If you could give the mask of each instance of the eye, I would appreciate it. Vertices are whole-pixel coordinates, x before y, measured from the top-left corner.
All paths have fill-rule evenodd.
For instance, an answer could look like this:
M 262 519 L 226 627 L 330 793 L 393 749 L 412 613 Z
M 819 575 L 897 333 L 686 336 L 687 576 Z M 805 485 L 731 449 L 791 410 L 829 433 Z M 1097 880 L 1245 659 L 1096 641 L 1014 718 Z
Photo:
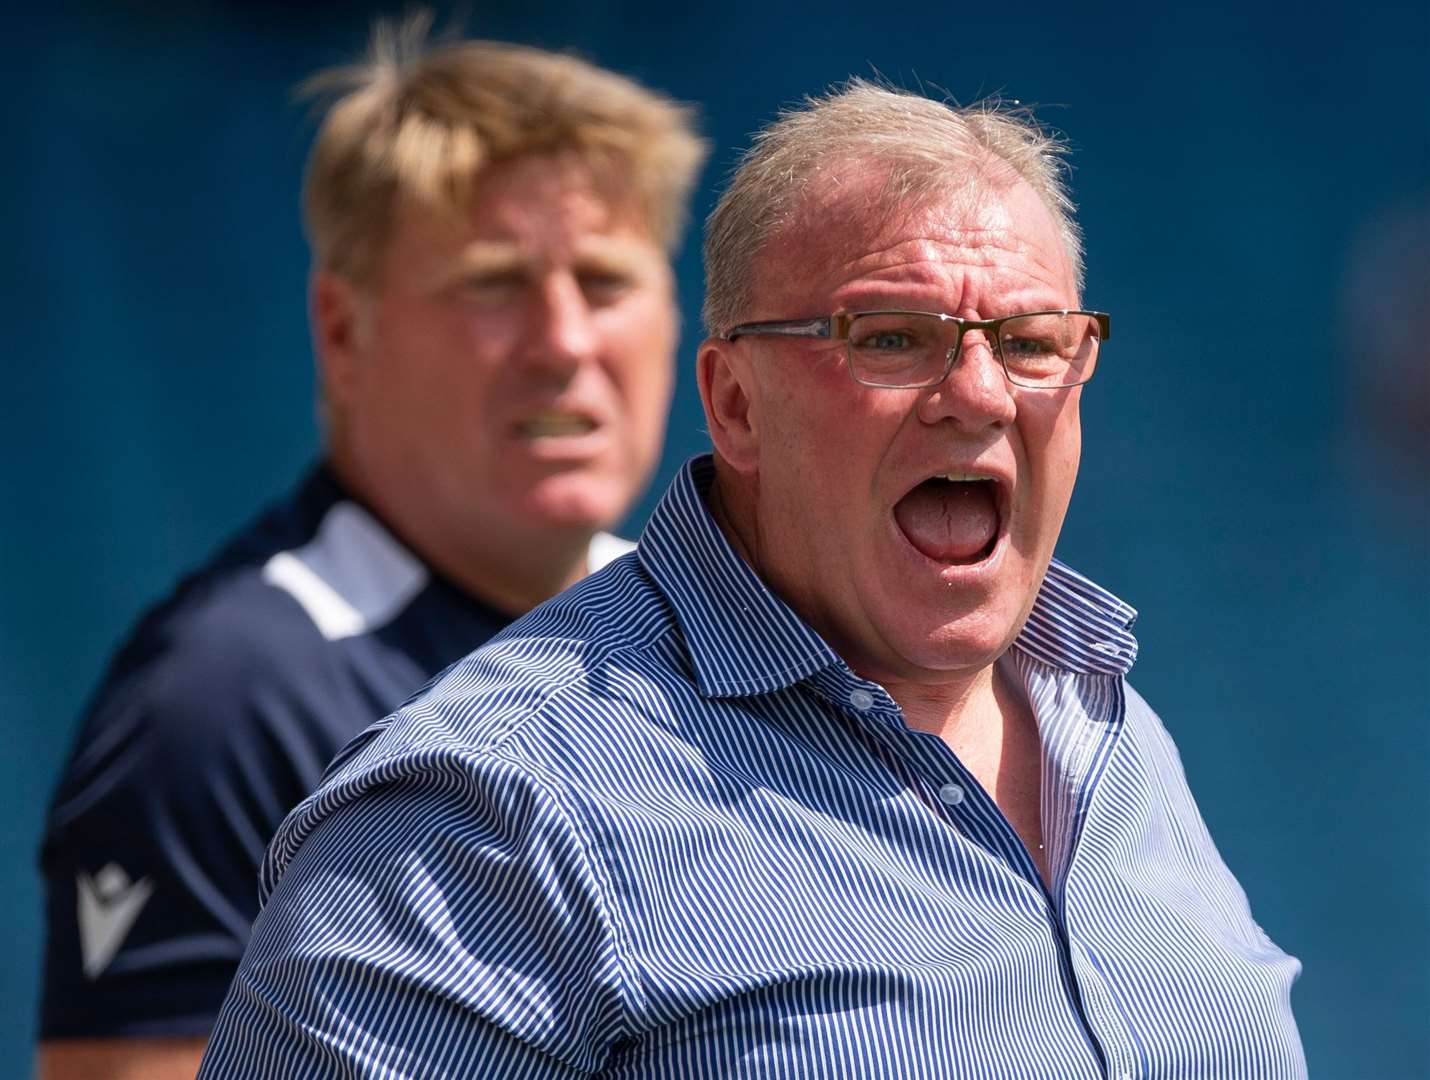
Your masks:
M 857 350 L 880 352 L 905 351 L 918 348 L 926 335 L 920 334 L 917 328 L 903 323 L 891 323 L 879 325 L 880 320 L 872 317 L 865 317 L 856 322 L 850 335 L 850 341 Z
M 461 280 L 458 287 L 462 293 L 479 298 L 488 298 L 500 295 L 504 296 L 524 288 L 528 283 L 527 275 L 518 268 L 487 271 L 471 275 Z
M 912 346 L 914 342 L 913 336 L 905 331 L 886 330 L 869 335 L 857 342 L 857 347 L 878 350 L 893 350 L 906 349 Z
M 615 270 L 587 270 L 578 272 L 577 281 L 583 295 L 591 306 L 601 306 L 616 302 L 633 287 L 634 281 L 631 275 Z
M 886 355 L 921 353 L 933 348 L 940 339 L 941 330 L 936 317 L 930 318 L 919 313 L 903 312 L 874 312 L 856 316 L 849 329 L 848 339 L 855 352 Z
M 1023 357 L 1034 357 L 1045 356 L 1060 352 L 1059 344 L 1052 339 L 1023 336 L 1010 336 L 1005 334 L 1001 341 L 1001 347 L 1008 354 Z

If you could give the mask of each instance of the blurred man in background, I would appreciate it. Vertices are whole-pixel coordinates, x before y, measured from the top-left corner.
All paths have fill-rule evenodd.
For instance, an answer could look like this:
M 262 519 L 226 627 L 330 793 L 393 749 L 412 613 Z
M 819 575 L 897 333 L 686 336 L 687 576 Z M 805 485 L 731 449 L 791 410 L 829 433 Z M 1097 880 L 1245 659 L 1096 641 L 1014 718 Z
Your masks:
M 1306 1070 L 1287 996 L 1300 965 L 1265 938 L 1206 831 L 1166 730 L 1125 679 L 1137 651 L 1131 607 L 1052 558 L 1080 463 L 1080 400 L 1109 334 L 1109 315 L 1081 309 L 1082 249 L 1051 137 L 1016 112 L 966 109 L 858 83 L 785 115 L 761 133 L 708 223 L 706 326 L 696 371 L 715 454 L 694 459 L 674 481 L 629 558 L 549 601 L 356 741 L 275 837 L 261 876 L 268 898 L 213 1035 L 201 1076 L 795 1077 L 1301 1080 Z
M 315 90 L 336 95 L 310 154 L 304 208 L 314 256 L 310 307 L 326 436 L 324 460 L 143 620 L 114 659 L 91 704 L 52 804 L 41 859 L 47 887 L 47 936 L 39 1056 L 41 1076 L 192 1076 L 257 911 L 256 869 L 271 833 L 348 739 L 517 616 L 630 547 L 603 532 L 627 512 L 657 463 L 672 386 L 678 318 L 670 260 L 705 150 L 685 109 L 616 75 L 569 57 L 499 43 L 450 43 L 427 51 L 423 20 L 377 30 L 368 61 L 318 77 Z

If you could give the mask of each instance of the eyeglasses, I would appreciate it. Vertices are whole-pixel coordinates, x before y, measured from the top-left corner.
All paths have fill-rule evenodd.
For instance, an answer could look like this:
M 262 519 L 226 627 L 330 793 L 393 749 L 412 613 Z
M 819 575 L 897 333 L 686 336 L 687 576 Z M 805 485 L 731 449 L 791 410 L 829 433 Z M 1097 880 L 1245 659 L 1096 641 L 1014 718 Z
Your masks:
M 784 336 L 840 340 L 845 343 L 849 372 L 856 382 L 872 387 L 896 389 L 933 387 L 942 383 L 951 370 L 967 331 L 983 331 L 1009 382 L 1019 386 L 1045 389 L 1066 388 L 1088 382 L 1095 370 L 1101 343 L 1110 336 L 1110 315 L 1092 311 L 1052 310 L 1017 314 L 990 320 L 970 320 L 940 313 L 909 311 L 852 312 L 808 319 L 739 324 L 721 336 L 731 342 L 742 336 Z

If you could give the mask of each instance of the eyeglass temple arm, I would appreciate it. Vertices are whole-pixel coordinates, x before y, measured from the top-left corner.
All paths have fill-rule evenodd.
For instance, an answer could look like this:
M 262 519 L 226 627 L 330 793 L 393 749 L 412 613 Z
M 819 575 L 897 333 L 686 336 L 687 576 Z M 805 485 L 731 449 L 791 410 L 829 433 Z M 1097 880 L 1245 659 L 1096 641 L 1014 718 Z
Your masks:
M 741 336 L 752 334 L 822 338 L 831 337 L 831 320 L 828 316 L 812 319 L 748 323 L 735 326 L 723 335 L 725 340 L 732 341 Z

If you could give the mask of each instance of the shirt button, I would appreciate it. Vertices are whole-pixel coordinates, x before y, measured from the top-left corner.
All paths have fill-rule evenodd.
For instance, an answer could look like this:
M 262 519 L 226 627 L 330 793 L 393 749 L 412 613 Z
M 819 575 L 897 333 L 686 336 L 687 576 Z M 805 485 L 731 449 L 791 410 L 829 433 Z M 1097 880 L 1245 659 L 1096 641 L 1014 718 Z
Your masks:
M 849 694 L 849 703 L 857 711 L 864 712 L 870 709 L 874 704 L 874 695 L 864 688 L 856 688 Z
M 946 783 L 938 790 L 938 796 L 943 803 L 950 805 L 959 805 L 964 801 L 965 793 L 962 787 L 954 783 Z

